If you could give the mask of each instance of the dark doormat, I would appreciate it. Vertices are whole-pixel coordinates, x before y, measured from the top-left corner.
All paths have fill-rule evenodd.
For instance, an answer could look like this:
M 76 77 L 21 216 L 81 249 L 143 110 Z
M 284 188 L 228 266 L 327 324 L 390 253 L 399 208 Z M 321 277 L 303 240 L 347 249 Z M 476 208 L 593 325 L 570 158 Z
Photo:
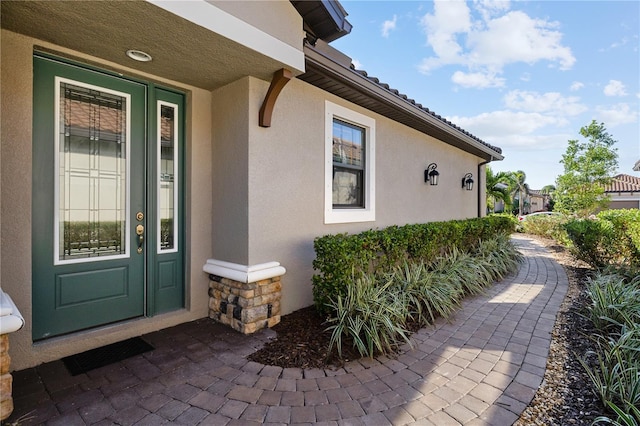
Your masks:
M 135 337 L 130 339 L 87 351 L 82 353 L 63 358 L 62 360 L 72 376 L 78 375 L 94 369 L 118 362 L 154 349 L 154 347 L 139 337 Z

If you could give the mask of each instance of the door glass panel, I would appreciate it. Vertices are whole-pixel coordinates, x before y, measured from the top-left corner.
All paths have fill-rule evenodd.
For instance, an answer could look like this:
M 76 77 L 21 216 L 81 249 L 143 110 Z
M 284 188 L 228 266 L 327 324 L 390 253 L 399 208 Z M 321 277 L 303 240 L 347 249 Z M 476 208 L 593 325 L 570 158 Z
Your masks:
M 178 130 L 176 119 L 177 115 L 177 105 L 162 102 L 158 102 L 159 111 L 158 118 L 159 151 L 158 156 L 159 172 L 158 181 L 159 239 L 158 252 L 168 252 L 177 250 L 177 196 L 177 171 L 178 163 L 176 146 Z
M 58 122 L 57 136 L 58 154 L 56 159 L 58 176 L 56 184 L 57 222 L 55 263 L 66 263 L 99 260 L 106 258 L 127 256 L 128 169 L 127 156 L 128 95 L 59 78 L 59 101 L 57 107 Z

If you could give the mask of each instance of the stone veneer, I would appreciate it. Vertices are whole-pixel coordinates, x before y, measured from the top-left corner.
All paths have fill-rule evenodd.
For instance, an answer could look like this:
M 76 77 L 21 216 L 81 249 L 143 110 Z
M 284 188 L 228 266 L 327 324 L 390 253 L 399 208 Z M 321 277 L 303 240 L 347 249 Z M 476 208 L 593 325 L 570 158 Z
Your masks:
M 244 334 L 250 334 L 260 329 L 271 327 L 280 322 L 281 281 L 279 276 L 248 283 L 241 282 L 215 275 L 210 274 L 209 297 L 209 317 Z
M 13 412 L 12 385 L 12 376 L 9 372 L 10 362 L 10 357 L 8 353 L 9 347 L 9 343 L 8 334 L 2 334 L 0 337 L 0 421 L 5 419 Z

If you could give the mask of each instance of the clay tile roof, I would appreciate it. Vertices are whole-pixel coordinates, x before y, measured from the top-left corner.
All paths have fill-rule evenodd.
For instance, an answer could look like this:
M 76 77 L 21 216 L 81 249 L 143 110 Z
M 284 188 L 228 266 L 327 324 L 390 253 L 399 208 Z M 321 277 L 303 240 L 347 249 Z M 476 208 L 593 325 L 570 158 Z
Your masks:
M 605 187 L 605 192 L 609 193 L 616 192 L 640 192 L 640 177 L 633 176 L 624 174 L 620 174 L 613 177 L 611 183 Z

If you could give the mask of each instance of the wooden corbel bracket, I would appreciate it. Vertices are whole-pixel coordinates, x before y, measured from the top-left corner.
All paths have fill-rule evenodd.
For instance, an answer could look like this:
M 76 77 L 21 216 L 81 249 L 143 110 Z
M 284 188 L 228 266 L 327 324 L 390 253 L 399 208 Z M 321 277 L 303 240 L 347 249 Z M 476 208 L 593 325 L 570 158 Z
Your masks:
M 293 76 L 291 71 L 283 68 L 274 73 L 270 86 L 260 109 L 259 114 L 259 126 L 264 127 L 271 127 L 271 120 L 276 101 L 281 91 Z

